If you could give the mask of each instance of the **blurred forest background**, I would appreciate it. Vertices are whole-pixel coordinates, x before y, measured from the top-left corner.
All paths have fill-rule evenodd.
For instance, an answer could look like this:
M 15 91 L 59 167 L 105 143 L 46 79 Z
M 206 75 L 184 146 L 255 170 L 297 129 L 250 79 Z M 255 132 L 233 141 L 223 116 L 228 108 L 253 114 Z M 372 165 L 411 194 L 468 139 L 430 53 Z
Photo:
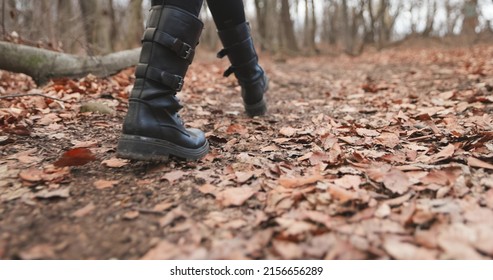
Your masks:
M 427 38 L 447 44 L 470 44 L 483 41 L 490 41 L 493 37 L 493 1 L 489 0 L 244 0 L 249 20 L 251 21 L 256 42 L 262 50 L 274 54 L 278 53 L 307 55 L 344 52 L 351 55 L 359 55 L 366 47 L 380 49 L 398 44 L 412 38 Z M 99 55 L 140 46 L 140 39 L 151 0 L 1 0 L 1 35 L 4 41 L 13 42 L 76 54 Z M 199 48 L 213 51 L 219 49 L 219 43 L 211 16 L 205 6 L 200 16 L 206 25 Z

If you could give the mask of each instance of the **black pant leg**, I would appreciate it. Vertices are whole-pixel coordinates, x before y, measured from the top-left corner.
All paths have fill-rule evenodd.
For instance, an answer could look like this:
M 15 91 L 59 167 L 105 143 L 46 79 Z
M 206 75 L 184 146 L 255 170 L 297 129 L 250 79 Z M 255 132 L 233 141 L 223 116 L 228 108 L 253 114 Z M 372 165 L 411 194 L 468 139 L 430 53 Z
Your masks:
M 246 21 L 243 0 L 207 0 L 207 2 L 215 23 L 218 30 L 223 30 L 231 28 L 236 26 Z
M 199 15 L 203 2 L 203 0 L 152 0 L 151 3 L 153 6 L 156 5 L 163 5 L 163 4 L 177 7 L 189 12 L 194 15 L 197 16 Z

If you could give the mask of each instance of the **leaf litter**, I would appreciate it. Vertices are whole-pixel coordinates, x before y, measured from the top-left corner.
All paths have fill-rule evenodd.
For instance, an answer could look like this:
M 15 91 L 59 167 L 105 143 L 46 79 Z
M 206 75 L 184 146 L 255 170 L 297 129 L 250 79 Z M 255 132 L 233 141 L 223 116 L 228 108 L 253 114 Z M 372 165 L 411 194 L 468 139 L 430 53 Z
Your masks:
M 262 60 L 271 81 L 269 96 L 269 115 L 251 120 L 244 113 L 236 80 L 221 77 L 225 62 L 197 62 L 189 71 L 186 85 L 180 95 L 185 105 L 182 114 L 189 125 L 204 130 L 211 144 L 211 152 L 200 162 L 171 161 L 167 163 L 137 162 L 116 158 L 115 150 L 133 81 L 133 68 L 103 80 L 90 75 L 78 80 L 58 79 L 38 88 L 27 76 L 0 71 L 2 95 L 22 91 L 42 93 L 63 102 L 36 96 L 0 100 L 0 151 L 3 159 L 0 163 L 1 258 L 44 259 L 462 259 L 493 259 L 493 126 L 492 113 L 493 62 L 483 60 L 493 53 L 492 46 L 478 45 L 468 49 L 392 49 L 355 58 L 291 58 L 281 63 Z M 87 103 L 112 110 L 87 110 Z M 481 74 L 474 72 L 481 64 Z

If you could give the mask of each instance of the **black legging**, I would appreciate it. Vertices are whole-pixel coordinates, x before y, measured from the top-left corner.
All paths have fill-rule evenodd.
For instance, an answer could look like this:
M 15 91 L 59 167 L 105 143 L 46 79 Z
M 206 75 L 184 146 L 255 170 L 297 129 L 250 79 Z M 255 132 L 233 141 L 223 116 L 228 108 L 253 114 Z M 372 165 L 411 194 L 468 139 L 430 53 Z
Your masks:
M 224 30 L 240 24 L 246 21 L 244 9 L 243 0 L 207 0 L 207 3 L 211 12 L 215 23 L 218 30 Z M 175 6 L 187 11 L 197 16 L 199 15 L 203 2 L 203 0 L 152 0 L 152 5 L 159 5 L 164 2 L 167 5 Z

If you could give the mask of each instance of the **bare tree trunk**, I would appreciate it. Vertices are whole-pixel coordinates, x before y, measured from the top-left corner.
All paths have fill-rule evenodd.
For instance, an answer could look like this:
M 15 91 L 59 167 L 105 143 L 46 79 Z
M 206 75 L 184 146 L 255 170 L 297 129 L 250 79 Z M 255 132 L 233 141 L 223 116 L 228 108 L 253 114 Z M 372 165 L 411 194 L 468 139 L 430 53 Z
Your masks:
M 285 38 L 286 46 L 287 50 L 294 52 L 298 52 L 299 50 L 296 40 L 293 23 L 290 12 L 289 1 L 287 0 L 282 0 L 281 5 L 281 19 L 283 30 L 283 37 Z
M 142 8 L 143 0 L 130 0 L 127 18 L 122 22 L 128 22 L 127 31 L 127 39 L 125 43 L 127 48 L 132 48 L 139 47 L 141 43 L 140 42 L 142 35 L 144 31 L 143 21 L 143 15 Z
M 88 45 L 88 55 L 107 53 L 111 51 L 111 17 L 110 15 L 112 7 L 109 6 L 113 3 L 109 1 L 87 0 L 79 0 L 79 2 L 83 18 L 86 37 Z
M 479 21 L 478 16 L 478 1 L 476 0 L 468 0 L 464 3 L 463 10 L 464 18 L 463 23 L 462 34 L 466 39 L 468 42 L 472 43 L 477 37 L 476 32 L 475 30 L 477 26 Z

